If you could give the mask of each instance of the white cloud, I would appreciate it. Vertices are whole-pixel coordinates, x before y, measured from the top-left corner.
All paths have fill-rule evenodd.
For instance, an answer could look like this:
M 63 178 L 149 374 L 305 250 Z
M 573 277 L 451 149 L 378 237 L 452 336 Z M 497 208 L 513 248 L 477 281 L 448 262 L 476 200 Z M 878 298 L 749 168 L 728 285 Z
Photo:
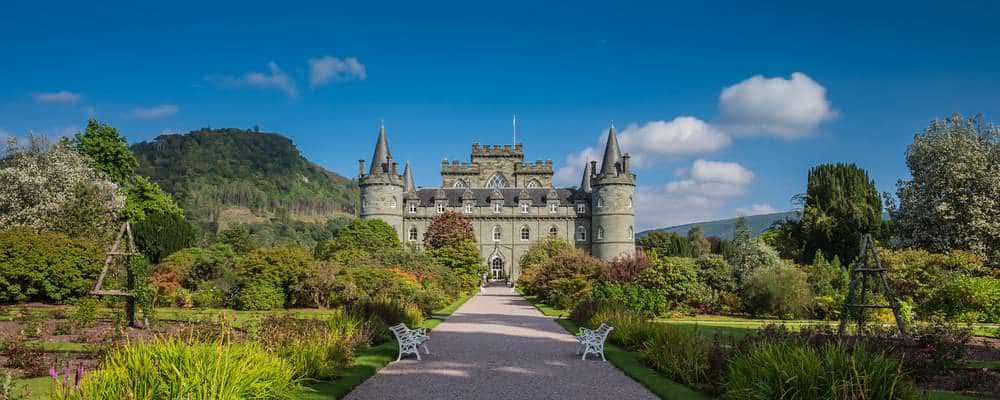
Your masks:
M 697 159 L 693 164 L 689 171 L 692 178 L 705 182 L 715 182 L 738 185 L 745 185 L 750 183 L 754 179 L 754 174 L 749 170 L 737 163 L 714 161 L 707 161 L 703 159 Z
M 311 58 L 308 62 L 310 70 L 310 85 L 313 89 L 334 81 L 339 81 L 364 80 L 367 78 L 366 67 L 362 64 L 354 57 L 349 57 L 342 59 L 330 55 L 317 58 Z
M 765 203 L 760 204 L 752 204 L 749 208 L 741 207 L 736 209 L 736 213 L 739 215 L 750 216 L 754 215 L 771 214 L 779 212 L 775 208 Z
M 209 81 L 223 86 L 240 87 L 252 87 L 262 89 L 276 89 L 284 92 L 290 97 L 294 98 L 298 97 L 298 91 L 294 80 L 286 73 L 273 61 L 268 63 L 269 72 L 265 73 L 259 72 L 248 72 L 238 77 L 230 76 L 212 76 L 208 77 Z
M 637 190 L 636 197 L 637 225 L 642 229 L 656 228 L 719 218 L 727 202 L 744 195 L 753 179 L 753 173 L 737 163 L 700 160 L 694 162 L 690 168 L 676 170 L 683 178 L 657 186 L 640 186 Z
M 176 105 L 170 104 L 163 104 L 158 106 L 148 107 L 138 107 L 132 110 L 132 116 L 143 119 L 153 119 L 167 117 L 177 113 L 180 109 Z
M 553 179 L 556 184 L 562 186 L 578 186 L 582 180 L 582 175 L 585 164 L 591 160 L 595 160 L 600 161 L 601 157 L 601 152 L 594 147 L 588 147 L 578 152 L 567 155 L 566 162 L 555 171 Z
M 799 72 L 794 72 L 789 79 L 781 77 L 769 78 L 757 75 L 722 90 L 719 101 L 722 118 L 727 130 L 740 134 L 757 134 L 770 135 L 790 139 L 805 136 L 823 122 L 835 118 L 837 114 L 832 108 L 826 96 L 826 89 L 808 76 Z
M 641 167 L 652 165 L 663 159 L 682 155 L 710 153 L 729 145 L 731 141 L 728 135 L 715 127 L 697 118 L 688 116 L 681 116 L 669 121 L 652 121 L 642 125 L 632 124 L 626 127 L 619 135 L 619 141 L 623 151 L 630 152 L 633 157 L 634 165 Z
M 63 104 L 73 104 L 79 101 L 81 97 L 80 94 L 67 91 L 56 91 L 58 92 L 38 93 L 33 93 L 32 96 L 35 101 L 40 103 Z

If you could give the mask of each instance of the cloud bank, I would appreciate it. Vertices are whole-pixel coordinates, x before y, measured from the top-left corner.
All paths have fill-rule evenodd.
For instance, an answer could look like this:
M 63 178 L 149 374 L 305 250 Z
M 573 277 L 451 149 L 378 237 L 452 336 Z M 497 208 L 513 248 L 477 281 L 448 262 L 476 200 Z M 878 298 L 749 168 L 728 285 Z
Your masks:
M 211 82 L 221 86 L 232 87 L 248 87 L 260 89 L 278 90 L 283 92 L 292 98 L 298 98 L 298 90 L 295 81 L 273 61 L 268 63 L 268 72 L 257 72 L 255 71 L 247 72 L 239 76 L 211 76 L 207 79 Z
M 826 89 L 808 76 L 799 72 L 791 73 L 790 79 L 780 77 L 768 78 L 758 75 L 726 88 L 721 92 L 719 103 L 723 123 L 727 130 L 735 134 L 767 135 L 790 139 L 800 138 L 808 134 L 825 121 L 833 119 L 837 115 L 826 96 Z
M 32 97 L 36 102 L 50 104 L 73 104 L 79 101 L 81 97 L 80 93 L 75 93 L 67 91 L 59 91 L 55 92 L 46 92 L 33 93 Z
M 144 119 L 154 119 L 167 117 L 176 114 L 180 108 L 172 104 L 164 104 L 147 108 L 141 107 L 134 108 L 131 114 L 134 117 Z

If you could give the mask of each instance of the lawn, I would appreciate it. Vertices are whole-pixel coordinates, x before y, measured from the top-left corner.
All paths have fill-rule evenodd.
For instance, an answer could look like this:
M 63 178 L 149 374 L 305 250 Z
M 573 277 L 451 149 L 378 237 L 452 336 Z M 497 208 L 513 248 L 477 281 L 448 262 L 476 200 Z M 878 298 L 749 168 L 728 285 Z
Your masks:
M 397 346 L 393 340 L 376 346 L 364 346 L 357 349 L 352 365 L 340 372 L 340 378 L 334 381 L 311 384 L 303 393 L 298 394 L 297 398 L 315 400 L 341 398 L 396 358 Z M 263 311 L 257 312 L 209 309 L 203 310 L 170 308 L 156 310 L 161 321 L 196 321 L 210 319 L 223 314 L 232 317 L 235 327 L 260 318 L 270 312 Z M 30 399 L 46 399 L 53 386 L 53 380 L 48 377 L 15 380 L 16 385 L 25 386 L 31 393 Z M 460 298 L 451 304 L 432 313 L 431 317 L 425 320 L 421 327 L 431 329 L 436 327 L 475 294 L 470 294 Z M 69 342 L 37 342 L 45 352 L 86 352 L 92 350 L 88 345 Z M 286 312 L 297 317 L 322 317 L 335 311 L 314 309 L 295 309 Z

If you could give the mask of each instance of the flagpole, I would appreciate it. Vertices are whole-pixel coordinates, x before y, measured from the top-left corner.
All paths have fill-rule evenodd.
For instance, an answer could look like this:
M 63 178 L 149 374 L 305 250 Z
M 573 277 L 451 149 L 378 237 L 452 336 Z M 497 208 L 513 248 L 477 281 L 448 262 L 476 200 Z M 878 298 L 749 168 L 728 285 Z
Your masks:
M 514 114 L 513 117 L 513 143 L 516 147 L 517 141 L 517 131 L 516 118 L 516 114 Z

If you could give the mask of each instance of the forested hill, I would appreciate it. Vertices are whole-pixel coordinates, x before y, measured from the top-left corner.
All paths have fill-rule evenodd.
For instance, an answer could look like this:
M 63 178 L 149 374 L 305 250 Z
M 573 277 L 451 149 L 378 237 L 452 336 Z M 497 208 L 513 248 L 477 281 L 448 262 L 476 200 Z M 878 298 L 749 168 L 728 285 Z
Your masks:
M 701 226 L 705 236 L 715 236 L 725 239 L 732 239 L 733 235 L 733 231 L 737 218 L 711 221 L 687 224 L 645 231 L 638 234 L 641 236 L 653 231 L 673 232 L 682 235 L 686 235 L 690 229 L 696 226 Z M 775 222 L 787 219 L 798 220 L 800 216 L 798 211 L 790 211 L 786 212 L 748 216 L 744 217 L 753 236 L 758 235 L 769 228 Z
M 201 222 L 219 222 L 220 214 L 242 215 L 247 218 L 258 221 L 279 217 L 283 218 L 316 220 L 342 213 L 352 213 L 358 191 L 354 182 L 305 159 L 289 139 L 279 134 L 236 129 L 211 129 L 206 128 L 185 134 L 162 135 L 149 142 L 136 143 L 130 147 L 139 160 L 138 173 L 150 177 L 179 201 L 189 217 Z

